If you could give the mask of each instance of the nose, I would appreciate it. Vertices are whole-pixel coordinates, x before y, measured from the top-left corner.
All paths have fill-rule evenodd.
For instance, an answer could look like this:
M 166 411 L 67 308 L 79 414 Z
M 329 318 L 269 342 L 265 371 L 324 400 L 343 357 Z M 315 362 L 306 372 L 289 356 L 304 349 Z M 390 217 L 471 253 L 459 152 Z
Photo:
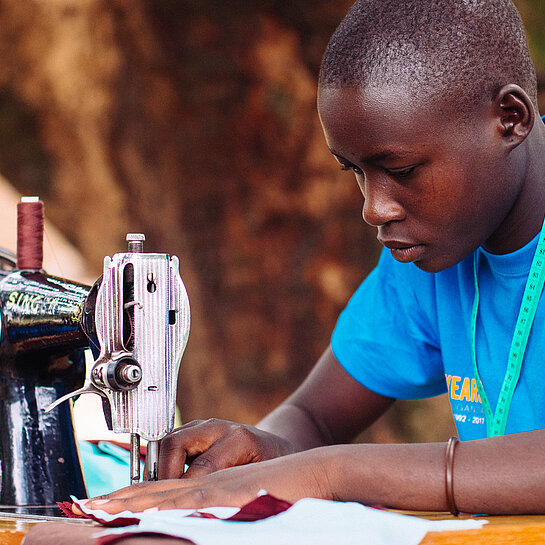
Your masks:
M 398 221 L 403 219 L 405 215 L 404 208 L 391 192 L 389 192 L 388 188 L 380 184 L 375 185 L 366 180 L 364 193 L 364 201 L 362 211 L 363 220 L 369 225 L 377 227 L 384 225 L 392 221 Z

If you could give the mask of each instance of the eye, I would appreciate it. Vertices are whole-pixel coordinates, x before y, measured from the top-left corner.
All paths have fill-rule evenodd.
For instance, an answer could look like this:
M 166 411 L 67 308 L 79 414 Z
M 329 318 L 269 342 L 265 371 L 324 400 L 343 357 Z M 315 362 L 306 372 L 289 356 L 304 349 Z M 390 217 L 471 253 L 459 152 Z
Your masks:
M 400 179 L 407 178 L 411 176 L 418 165 L 414 165 L 412 166 L 400 169 L 385 169 L 388 174 L 393 177 L 396 178 Z
M 358 167 L 352 164 L 349 164 L 341 163 L 340 168 L 344 171 L 348 171 L 352 170 L 356 175 L 362 175 L 363 171 Z

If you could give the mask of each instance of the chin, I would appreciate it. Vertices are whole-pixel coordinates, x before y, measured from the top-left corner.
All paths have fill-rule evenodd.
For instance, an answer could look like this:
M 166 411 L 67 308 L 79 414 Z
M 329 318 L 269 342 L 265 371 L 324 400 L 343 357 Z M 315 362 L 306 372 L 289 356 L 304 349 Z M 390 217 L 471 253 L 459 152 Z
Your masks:
M 429 260 L 419 260 L 417 263 L 415 260 L 414 265 L 425 272 L 430 273 L 436 273 L 447 269 L 457 264 L 459 261 L 453 262 L 445 260 L 435 260 L 431 259 Z

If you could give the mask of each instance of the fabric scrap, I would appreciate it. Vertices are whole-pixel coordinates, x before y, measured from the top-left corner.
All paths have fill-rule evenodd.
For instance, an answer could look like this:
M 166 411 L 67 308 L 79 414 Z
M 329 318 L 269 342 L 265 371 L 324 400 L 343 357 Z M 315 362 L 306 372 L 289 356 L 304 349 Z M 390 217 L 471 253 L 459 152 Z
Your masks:
M 232 520 L 233 515 L 243 510 L 221 507 L 202 510 L 170 510 L 133 513 L 126 511 L 117 515 L 104 516 L 104 512 L 85 510 L 97 521 L 108 519 L 109 525 L 136 519 L 137 523 L 119 528 L 111 528 L 96 534 L 97 545 L 111 545 L 123 537 L 140 534 L 151 534 L 182 538 L 191 541 L 197 545 L 256 545 L 277 545 L 281 543 L 296 543 L 300 545 L 330 545 L 341 540 L 344 545 L 417 545 L 429 531 L 460 530 L 481 528 L 488 521 L 475 519 L 432 521 L 412 516 L 370 508 L 354 502 L 337 502 L 312 498 L 305 498 L 274 515 L 252 520 Z M 266 498 L 256 505 L 248 506 L 250 512 L 263 509 L 271 501 L 275 509 L 288 503 L 271 496 L 274 501 L 262 496 L 255 501 Z M 199 516 L 201 512 L 211 513 L 215 518 Z

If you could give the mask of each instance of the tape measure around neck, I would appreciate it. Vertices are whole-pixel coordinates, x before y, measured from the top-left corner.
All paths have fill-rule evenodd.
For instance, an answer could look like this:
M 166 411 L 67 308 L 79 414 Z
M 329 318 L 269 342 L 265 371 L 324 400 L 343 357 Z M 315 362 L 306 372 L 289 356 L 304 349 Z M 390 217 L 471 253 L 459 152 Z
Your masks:
M 479 302 L 478 270 L 477 263 L 477 252 L 474 253 L 473 267 L 475 292 L 471 320 L 471 350 L 474 376 L 477 383 L 478 390 L 485 413 L 487 429 L 487 435 L 490 437 L 504 434 L 512 398 L 519 379 L 527 343 L 545 281 L 545 220 L 544 222 L 526 284 L 511 344 L 506 371 L 495 411 L 493 412 L 478 371 L 476 352 L 476 330 Z

